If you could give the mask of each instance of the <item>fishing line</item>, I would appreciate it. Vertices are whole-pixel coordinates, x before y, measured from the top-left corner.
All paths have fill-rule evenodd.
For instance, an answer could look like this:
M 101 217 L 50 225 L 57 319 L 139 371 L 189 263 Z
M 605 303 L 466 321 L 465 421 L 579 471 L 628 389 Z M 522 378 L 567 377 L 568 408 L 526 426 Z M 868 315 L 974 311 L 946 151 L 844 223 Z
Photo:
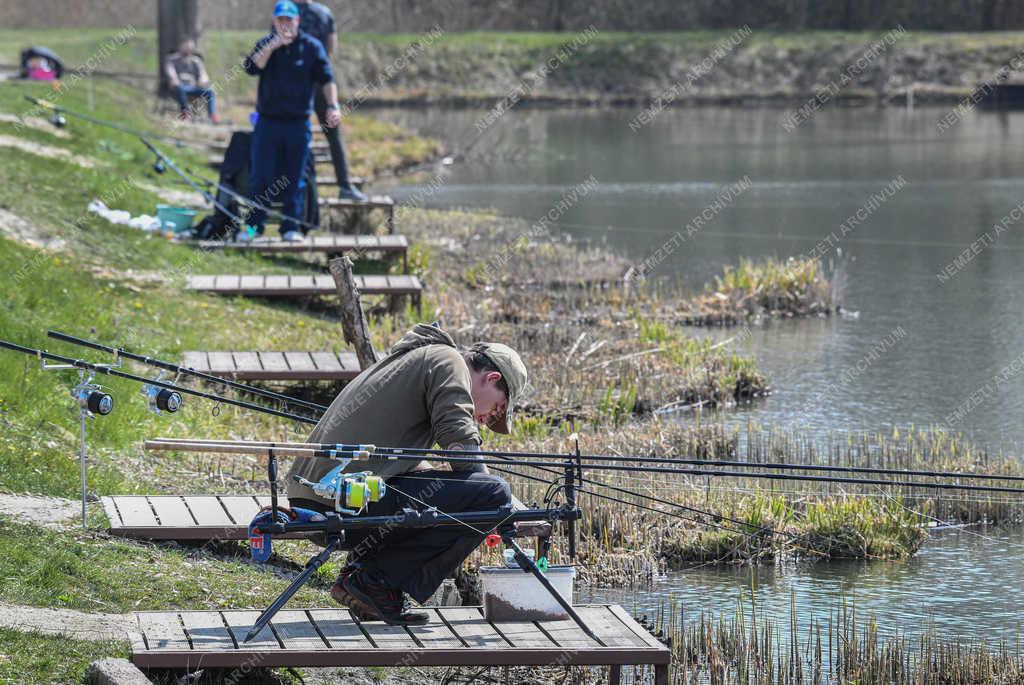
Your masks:
M 315 403 L 198 371 L 190 367 L 185 367 L 155 358 L 134 353 L 122 347 L 116 348 L 73 336 L 51 329 L 47 334 L 50 338 L 112 354 L 117 358 L 119 356 L 151 366 L 179 374 L 191 376 L 207 382 L 218 384 L 244 392 L 263 397 L 287 404 L 301 406 L 306 408 L 323 412 L 328 408 L 324 405 Z

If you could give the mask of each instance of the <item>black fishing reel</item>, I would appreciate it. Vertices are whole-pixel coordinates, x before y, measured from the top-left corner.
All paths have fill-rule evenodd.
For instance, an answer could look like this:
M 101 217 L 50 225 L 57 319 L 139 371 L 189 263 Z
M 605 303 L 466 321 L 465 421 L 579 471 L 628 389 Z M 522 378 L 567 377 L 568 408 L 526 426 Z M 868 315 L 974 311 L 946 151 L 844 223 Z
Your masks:
M 170 413 L 174 413 L 178 411 L 182 405 L 183 401 L 181 395 L 176 391 L 151 384 L 147 384 L 142 387 L 141 394 L 146 398 L 148 410 L 158 415 L 162 410 Z M 160 381 L 163 375 L 161 372 L 155 380 Z
M 114 403 L 111 395 L 103 391 L 100 385 L 92 383 L 90 379 L 77 385 L 71 390 L 71 394 L 81 409 L 91 414 L 97 414 L 103 416 L 108 415 L 113 411 Z
M 158 159 L 153 163 L 153 167 L 154 172 L 160 175 L 164 174 L 166 171 L 166 166 L 162 159 Z
M 65 116 L 59 112 L 55 112 L 48 121 L 57 128 L 62 129 L 67 125 L 67 121 Z

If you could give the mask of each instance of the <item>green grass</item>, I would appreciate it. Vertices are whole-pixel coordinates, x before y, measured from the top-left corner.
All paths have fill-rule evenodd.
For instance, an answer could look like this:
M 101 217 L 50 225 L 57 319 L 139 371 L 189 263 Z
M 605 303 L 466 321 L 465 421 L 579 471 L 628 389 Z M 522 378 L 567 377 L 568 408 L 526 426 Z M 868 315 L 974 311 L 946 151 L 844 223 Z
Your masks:
M 235 608 L 263 608 L 287 586 L 287 581 L 239 558 L 213 558 L 206 554 L 192 555 L 187 548 L 158 546 L 124 541 L 74 531 L 57 531 L 0 518 L 0 577 L 5 578 L 0 588 L 0 601 L 25 605 L 66 608 L 90 612 L 120 613 L 169 608 L 204 610 Z M 322 583 L 319 589 L 309 585 L 304 586 L 292 601 L 291 606 L 322 606 L 326 600 Z M 295 551 L 296 546 L 277 542 L 274 550 Z M 296 557 L 306 559 L 300 552 Z
M 195 250 L 127 227 L 113 225 L 84 210 L 92 198 L 109 196 L 112 187 L 124 189 L 110 204 L 134 213 L 153 213 L 158 197 L 122 180 L 135 179 L 157 185 L 169 185 L 173 179 L 152 173 L 150 156 L 132 136 L 75 120 L 67 128 L 72 137 L 60 140 L 44 132 L 0 122 L 0 135 L 15 135 L 32 142 L 61 148 L 97 160 L 96 169 L 74 169 L 64 162 L 5 147 L 0 154 L 0 207 L 29 221 L 40 240 L 63 239 L 64 250 L 47 252 L 0 237 L 0 338 L 96 361 L 110 361 L 103 355 L 47 340 L 45 330 L 57 329 L 170 360 L 178 360 L 186 349 L 300 349 L 341 351 L 344 347 L 339 324 L 316 312 L 268 301 L 200 295 L 182 290 L 189 273 L 262 273 L 309 272 L 313 267 L 302 262 Z M 77 416 L 68 393 L 77 373 L 41 371 L 37 359 L 2 350 L 0 366 L 0 490 L 69 496 L 77 492 Z M 146 413 L 138 383 L 101 376 L 99 381 L 110 387 L 117 405 L 113 414 L 90 422 L 90 488 L 98 494 L 135 491 L 152 492 L 155 483 L 125 479 L 117 463 L 142 456 L 136 445 L 144 438 L 159 435 L 217 435 L 228 430 L 286 436 L 287 422 L 229 408 L 215 418 L 211 402 L 188 397 L 181 413 L 157 417 Z M 141 128 L 150 126 L 145 103 L 131 88 L 97 81 L 92 115 Z M 0 84 L 0 110 L 21 114 L 32 107 L 22 96 L 47 92 L 41 84 Z M 59 102 L 72 109 L 88 111 L 87 95 L 80 89 L 70 89 Z M 186 148 L 167 150 L 183 163 L 199 169 L 203 155 Z M 373 332 L 379 336 L 404 327 L 415 315 L 410 311 Z M 109 154 L 109 145 L 131 152 L 130 156 Z M 127 370 L 147 375 L 153 370 L 131 366 Z
M 88 641 L 5 628 L 0 628 L 0 683 L 27 685 L 50 683 L 76 683 L 82 681 L 89 663 L 100 658 L 109 657 L 127 658 L 129 651 L 128 642 L 108 642 Z

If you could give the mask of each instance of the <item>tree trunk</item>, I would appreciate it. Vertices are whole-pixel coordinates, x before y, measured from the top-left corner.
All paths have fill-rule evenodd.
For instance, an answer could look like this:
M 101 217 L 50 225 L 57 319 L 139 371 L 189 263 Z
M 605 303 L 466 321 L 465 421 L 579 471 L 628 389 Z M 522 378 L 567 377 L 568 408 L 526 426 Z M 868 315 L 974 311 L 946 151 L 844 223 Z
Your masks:
M 171 95 L 164 69 L 164 60 L 168 54 L 177 50 L 183 38 L 192 38 L 198 40 L 198 0 L 158 0 L 157 34 L 158 44 L 158 95 L 162 97 Z
M 352 270 L 353 263 L 348 257 L 343 256 L 330 260 L 329 265 L 330 273 L 334 279 L 340 298 L 341 319 L 344 339 L 354 347 L 361 369 L 365 370 L 377 361 L 376 354 L 373 349 L 367 324 L 361 308 L 359 297 Z

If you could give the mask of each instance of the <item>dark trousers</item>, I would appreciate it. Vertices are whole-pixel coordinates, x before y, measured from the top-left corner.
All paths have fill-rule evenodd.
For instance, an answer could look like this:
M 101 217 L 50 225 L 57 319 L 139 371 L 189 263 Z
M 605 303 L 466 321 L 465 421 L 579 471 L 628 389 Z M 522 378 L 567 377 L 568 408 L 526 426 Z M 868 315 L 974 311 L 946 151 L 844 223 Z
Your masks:
M 391 587 L 400 589 L 419 602 L 425 602 L 437 589 L 445 578 L 452 574 L 469 554 L 483 542 L 487 530 L 477 525 L 478 531 L 460 523 L 429 528 L 397 528 L 346 532 L 346 547 L 351 549 L 348 561 L 380 574 Z M 395 513 L 404 508 L 421 510 L 431 505 L 444 513 L 489 510 L 511 503 L 511 492 L 507 482 L 496 476 L 482 473 L 429 470 L 393 477 L 387 480 L 387 492 L 380 502 L 370 504 L 364 514 L 375 516 Z M 325 507 L 322 503 L 306 500 L 292 499 L 290 505 L 324 511 Z
M 261 117 L 257 121 L 252 137 L 250 159 L 249 198 L 265 207 L 274 202 L 282 202 L 282 212 L 289 217 L 300 220 L 303 209 L 303 199 L 300 191 L 312 133 L 308 119 L 286 120 Z M 267 212 L 257 208 L 252 210 L 248 219 L 248 224 L 255 227 L 258 233 L 262 234 Z M 297 228 L 297 224 L 289 220 L 281 222 L 280 231 L 282 235 Z
M 332 163 L 339 188 L 344 189 L 350 188 L 346 155 L 343 143 L 340 125 L 333 128 L 326 126 L 327 103 L 321 88 L 315 88 L 314 106 L 318 122 L 328 141 Z
M 215 95 L 213 91 L 207 88 L 190 85 L 179 84 L 175 89 L 175 93 L 181 110 L 184 111 L 190 110 L 189 97 L 202 97 L 206 102 L 208 116 L 212 117 L 216 111 L 215 100 Z

